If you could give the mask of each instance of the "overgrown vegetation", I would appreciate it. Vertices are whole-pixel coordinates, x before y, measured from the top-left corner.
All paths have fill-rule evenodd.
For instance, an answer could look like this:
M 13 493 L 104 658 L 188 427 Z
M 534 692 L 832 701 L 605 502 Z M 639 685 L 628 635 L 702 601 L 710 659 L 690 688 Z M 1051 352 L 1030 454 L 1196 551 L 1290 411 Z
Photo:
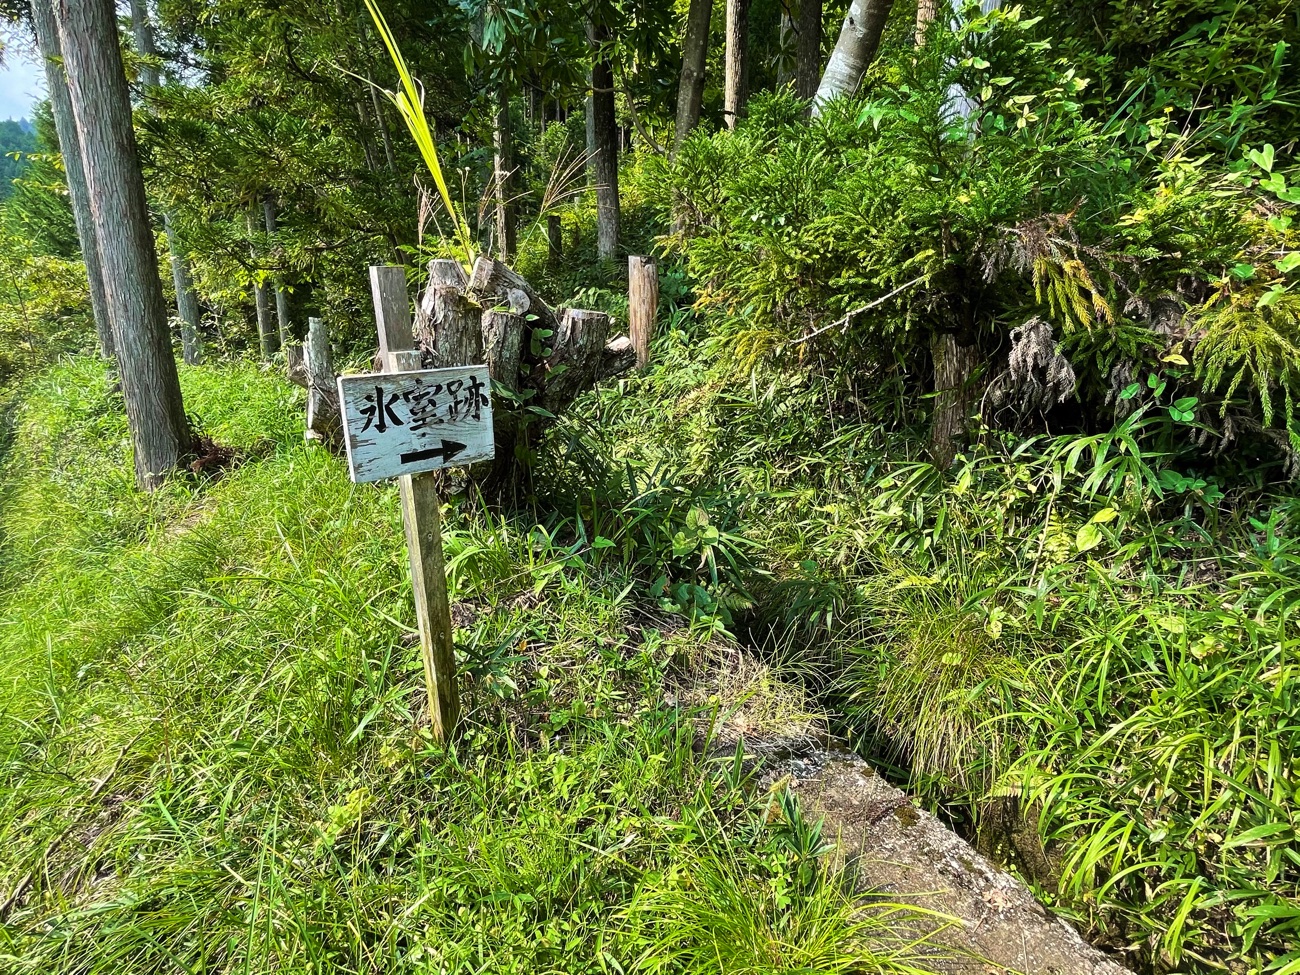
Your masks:
M 209 18 L 197 1 L 159 5 L 164 62 L 202 55 L 202 83 L 164 83 L 139 123 L 150 192 L 173 213 L 207 310 L 208 367 L 184 370 L 186 404 L 205 434 L 232 447 L 238 463 L 176 478 L 150 498 L 132 493 L 126 426 L 104 368 L 83 351 L 92 335 L 54 138 L 39 117 L 40 146 L 6 207 L 0 248 L 0 388 L 21 389 L 0 439 L 0 959 L 18 971 L 391 971 L 766 972 L 911 970 L 888 909 L 864 916 L 827 870 L 817 826 L 784 797 L 754 797 L 741 764 L 698 748 L 711 716 L 664 700 L 682 674 L 707 670 L 710 648 L 742 644 L 879 767 L 1032 886 L 1091 940 L 1143 973 L 1300 973 L 1300 21 L 1294 3 L 1197 0 L 967 4 L 917 43 L 912 4 L 896 4 L 878 56 L 854 96 L 832 100 L 816 118 L 779 82 L 787 39 L 777 5 L 755 4 L 756 91 L 734 131 L 720 123 L 721 80 L 706 89 L 704 124 L 670 153 L 671 90 L 662 80 L 666 9 L 619 3 L 617 36 L 601 48 L 568 5 L 383 7 L 394 36 L 425 88 L 418 152 L 370 113 L 365 79 L 405 92 L 409 118 L 419 84 L 386 76 L 384 53 L 359 8 Z M 663 285 L 651 370 L 592 391 L 534 446 L 515 508 L 449 498 L 446 540 L 470 710 L 464 739 L 446 752 L 420 732 L 419 653 L 413 645 L 394 492 L 350 487 L 338 462 L 300 444 L 297 394 L 243 359 L 254 342 L 248 286 L 269 281 L 288 290 L 295 322 L 328 316 L 337 355 L 369 362 L 373 346 L 363 268 L 381 254 L 416 258 L 495 248 L 493 132 L 514 131 L 515 266 L 555 301 L 627 317 L 620 271 L 599 260 L 581 103 L 588 64 L 602 51 L 618 68 L 623 249 L 656 251 Z M 407 175 L 436 158 L 442 204 L 421 215 Z M 248 208 L 275 199 L 281 222 L 262 233 Z M 558 217 L 562 253 L 551 250 L 545 218 Z M 718 9 L 710 71 L 723 59 Z

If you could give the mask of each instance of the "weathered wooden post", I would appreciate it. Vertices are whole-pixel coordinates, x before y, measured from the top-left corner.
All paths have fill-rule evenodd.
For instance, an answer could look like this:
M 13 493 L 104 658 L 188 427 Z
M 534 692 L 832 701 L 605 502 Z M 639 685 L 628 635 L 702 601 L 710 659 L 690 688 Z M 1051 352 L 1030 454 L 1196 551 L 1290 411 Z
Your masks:
M 448 423 L 459 408 L 458 392 L 466 383 L 462 380 L 441 383 L 421 384 L 421 379 L 409 377 L 405 388 L 375 386 L 373 377 L 341 377 L 339 383 L 350 465 L 354 481 L 398 474 L 401 503 L 433 731 L 438 741 L 448 740 L 460 715 L 451 619 L 441 538 L 439 501 L 432 473 L 400 474 L 401 466 L 445 463 L 467 448 L 467 444 L 447 438 L 453 433 L 469 440 L 470 436 Z M 421 355 L 415 346 L 404 269 L 391 266 L 372 266 L 370 270 L 381 361 L 387 373 L 415 373 L 420 377 Z M 359 406 L 356 417 L 349 405 L 348 379 L 359 380 L 374 390 L 365 396 L 369 406 Z M 377 442 L 375 432 L 366 440 L 364 435 L 378 418 L 373 431 L 400 433 L 407 439 L 399 446 L 388 448 Z M 372 448 L 379 463 L 391 465 L 369 472 L 360 471 L 362 447 Z M 486 456 L 491 456 L 491 417 L 490 402 L 486 402 Z M 426 437 L 442 446 L 416 450 L 410 440 Z M 391 408 L 402 403 L 410 406 L 404 420 Z M 480 408 L 480 393 L 474 391 L 473 409 L 477 415 Z M 437 439 L 423 429 L 436 422 Z M 450 394 L 451 418 L 440 414 L 449 406 L 445 391 Z M 353 424 L 364 415 L 365 425 Z
M 333 369 L 328 332 L 323 320 L 317 317 L 310 317 L 307 340 L 303 347 L 305 379 L 308 393 L 305 440 L 330 440 L 338 433 L 340 416 L 336 387 L 336 376 Z
M 643 371 L 649 364 L 649 347 L 654 335 L 659 293 L 657 265 L 653 257 L 643 256 L 630 256 L 628 260 L 629 274 L 629 333 L 636 352 L 636 367 Z

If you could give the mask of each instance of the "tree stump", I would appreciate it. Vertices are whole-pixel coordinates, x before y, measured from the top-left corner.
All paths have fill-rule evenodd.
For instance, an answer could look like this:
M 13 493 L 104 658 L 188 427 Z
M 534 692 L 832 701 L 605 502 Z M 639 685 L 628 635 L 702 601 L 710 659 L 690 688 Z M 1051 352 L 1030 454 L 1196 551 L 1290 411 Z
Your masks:
M 527 446 L 586 390 L 601 380 L 631 369 L 637 358 L 632 341 L 624 335 L 610 340 L 611 320 L 604 312 L 569 308 L 558 315 L 525 278 L 496 259 L 480 255 L 468 279 L 455 261 L 431 261 L 429 284 L 421 298 L 415 338 L 427 364 L 439 366 L 486 361 L 493 385 L 496 456 L 491 472 L 478 480 L 483 494 L 500 498 L 512 492 L 523 479 Z

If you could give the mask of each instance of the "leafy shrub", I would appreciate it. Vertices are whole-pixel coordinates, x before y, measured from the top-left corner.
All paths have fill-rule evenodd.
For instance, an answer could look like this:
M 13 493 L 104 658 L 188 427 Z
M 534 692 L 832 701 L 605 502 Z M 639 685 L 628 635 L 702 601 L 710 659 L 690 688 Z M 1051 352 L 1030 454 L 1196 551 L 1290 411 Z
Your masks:
M 1273 409 L 1273 391 L 1293 387 L 1284 349 L 1296 314 L 1285 296 L 1300 262 L 1291 255 L 1292 193 L 1272 146 L 1234 162 L 1192 156 L 1194 136 L 1175 130 L 1167 118 L 1149 120 L 1146 142 L 1133 146 L 1115 138 L 1127 108 L 1108 121 L 1089 119 L 1081 106 L 1089 85 L 1068 63 L 1046 59 L 1038 25 L 1011 8 L 968 18 L 951 31 L 939 30 L 918 55 L 898 55 L 859 99 L 840 99 L 809 123 L 786 94 L 757 97 L 736 133 L 694 134 L 651 182 L 658 207 L 680 227 L 665 243 L 682 253 L 701 290 L 700 307 L 719 309 L 712 347 L 743 367 L 829 357 L 842 384 L 861 372 L 897 376 L 916 403 L 929 387 L 932 344 L 946 334 L 978 353 L 975 397 L 988 424 L 1030 431 L 1051 422 L 1098 432 L 1113 423 L 1117 396 L 1137 374 L 1162 373 L 1218 412 L 1218 437 L 1199 437 L 1204 446 L 1250 440 L 1289 461 L 1291 412 Z M 1193 377 L 1175 374 L 1194 359 Z

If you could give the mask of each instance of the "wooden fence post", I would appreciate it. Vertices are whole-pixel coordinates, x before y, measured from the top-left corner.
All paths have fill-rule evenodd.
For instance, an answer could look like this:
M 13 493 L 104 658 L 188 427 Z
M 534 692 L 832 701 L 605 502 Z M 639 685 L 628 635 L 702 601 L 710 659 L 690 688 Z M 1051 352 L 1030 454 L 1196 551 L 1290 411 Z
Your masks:
M 328 440 L 338 433 L 341 418 L 336 387 L 336 378 L 332 364 L 328 332 L 323 320 L 312 316 L 308 321 L 308 331 L 307 340 L 303 347 L 305 377 L 308 394 L 305 440 Z
M 659 292 L 657 265 L 653 257 L 643 256 L 630 256 L 628 260 L 629 274 L 629 333 L 636 352 L 636 367 L 643 371 L 649 364 L 649 347 L 654 335 Z
M 432 725 L 436 739 L 446 741 L 452 733 L 460 713 L 450 610 L 441 537 L 439 502 L 432 473 L 399 476 L 399 486 Z M 391 266 L 371 266 L 370 272 L 378 335 L 380 357 L 386 372 L 419 370 L 421 356 L 414 343 L 410 300 L 407 292 L 404 268 Z

